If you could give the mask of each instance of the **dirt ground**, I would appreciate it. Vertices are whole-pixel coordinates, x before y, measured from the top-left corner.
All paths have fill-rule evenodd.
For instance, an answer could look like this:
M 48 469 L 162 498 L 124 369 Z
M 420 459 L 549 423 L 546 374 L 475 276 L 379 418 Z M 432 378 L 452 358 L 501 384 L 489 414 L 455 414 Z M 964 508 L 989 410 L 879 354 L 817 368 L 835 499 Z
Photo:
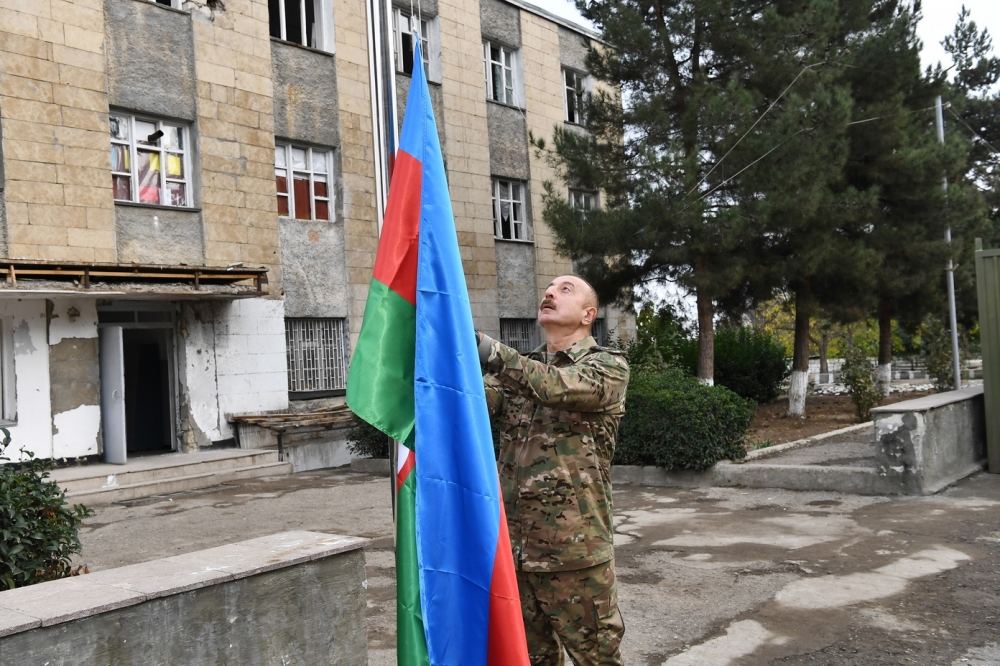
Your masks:
M 788 403 L 785 397 L 771 403 L 759 406 L 752 422 L 749 437 L 749 442 L 757 444 L 769 441 L 774 444 L 789 442 L 853 425 L 858 422 L 854 406 L 849 396 L 808 396 L 806 404 L 806 417 L 802 419 L 787 416 Z M 927 395 L 925 391 L 889 395 L 881 404 L 886 405 Z

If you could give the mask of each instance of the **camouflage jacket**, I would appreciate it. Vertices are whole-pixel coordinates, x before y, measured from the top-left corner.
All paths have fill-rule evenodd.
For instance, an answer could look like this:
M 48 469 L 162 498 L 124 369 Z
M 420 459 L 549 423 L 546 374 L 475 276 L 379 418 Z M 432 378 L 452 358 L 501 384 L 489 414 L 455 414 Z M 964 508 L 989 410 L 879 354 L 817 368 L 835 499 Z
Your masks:
M 491 340 L 485 380 L 487 398 L 494 424 L 500 435 L 498 469 L 516 565 L 524 571 L 554 571 L 582 569 L 611 560 L 613 556 L 612 494 L 610 470 L 620 418 L 623 414 L 629 371 L 627 361 L 619 351 L 599 347 L 591 336 L 563 351 L 547 354 L 542 346 L 526 356 L 498 342 Z

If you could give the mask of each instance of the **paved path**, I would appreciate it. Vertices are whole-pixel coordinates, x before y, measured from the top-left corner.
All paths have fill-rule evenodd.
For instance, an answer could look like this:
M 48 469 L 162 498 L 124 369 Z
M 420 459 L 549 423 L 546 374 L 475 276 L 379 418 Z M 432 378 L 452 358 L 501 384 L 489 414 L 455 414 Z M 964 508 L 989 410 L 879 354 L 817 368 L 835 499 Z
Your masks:
M 621 602 L 627 630 L 624 652 L 629 665 L 826 664 L 1000 664 L 1000 476 L 981 474 L 938 496 L 890 498 L 822 493 L 726 488 L 688 490 L 621 486 L 616 490 L 617 550 Z M 366 536 L 374 539 L 367 553 L 370 664 L 393 665 L 394 579 L 387 479 L 338 471 L 323 471 L 240 483 L 186 494 L 100 508 L 83 530 L 84 560 L 99 569 L 217 545 L 288 529 L 306 529 Z
M 747 461 L 746 465 L 809 465 L 863 467 L 877 467 L 876 456 L 876 446 L 872 439 L 872 432 L 867 430 L 832 437 L 810 445 L 785 451 L 778 455 Z

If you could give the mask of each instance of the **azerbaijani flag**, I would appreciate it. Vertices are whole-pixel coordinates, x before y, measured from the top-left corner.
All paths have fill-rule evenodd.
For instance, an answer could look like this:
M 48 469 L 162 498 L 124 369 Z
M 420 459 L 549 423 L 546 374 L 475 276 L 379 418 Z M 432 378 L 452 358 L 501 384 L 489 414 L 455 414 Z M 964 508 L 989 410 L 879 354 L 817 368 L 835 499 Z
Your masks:
M 500 489 L 470 307 L 433 111 L 417 45 L 414 69 L 364 319 L 348 377 L 347 400 L 353 412 L 398 441 L 396 479 L 397 663 L 460 666 L 528 665 L 524 627 Z

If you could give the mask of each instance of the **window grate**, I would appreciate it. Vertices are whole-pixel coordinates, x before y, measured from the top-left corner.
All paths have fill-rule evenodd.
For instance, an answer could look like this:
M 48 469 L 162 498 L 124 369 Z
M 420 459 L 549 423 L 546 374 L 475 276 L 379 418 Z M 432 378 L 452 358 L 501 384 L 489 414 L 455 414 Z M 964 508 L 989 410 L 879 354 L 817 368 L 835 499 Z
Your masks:
M 535 319 L 500 319 L 500 341 L 504 344 L 513 348 L 522 354 L 530 352 L 540 345 L 539 331 Z
M 348 353 L 347 342 L 346 319 L 340 318 L 285 318 L 289 392 L 332 391 L 341 390 L 346 387 L 346 373 Z

